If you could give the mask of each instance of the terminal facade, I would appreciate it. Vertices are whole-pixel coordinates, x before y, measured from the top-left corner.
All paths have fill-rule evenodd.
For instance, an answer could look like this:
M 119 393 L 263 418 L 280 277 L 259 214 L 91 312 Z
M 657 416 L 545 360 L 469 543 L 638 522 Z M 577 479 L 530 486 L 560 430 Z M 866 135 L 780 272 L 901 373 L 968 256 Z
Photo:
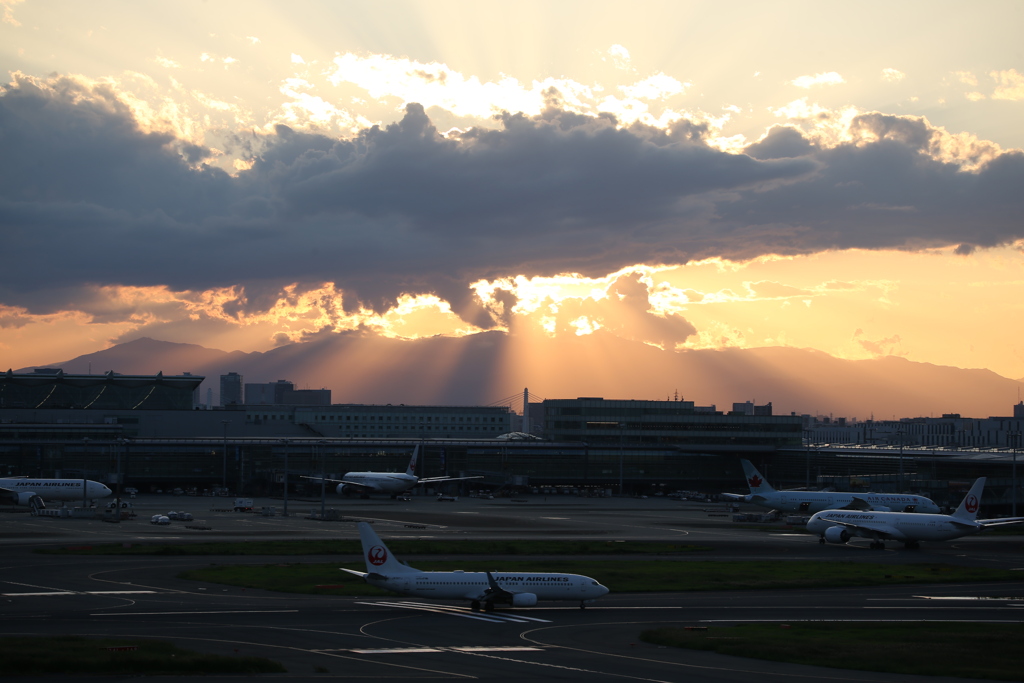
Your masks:
M 921 457 L 898 461 L 907 479 L 898 478 L 895 455 L 838 456 L 814 441 L 806 416 L 774 416 L 770 407 L 737 402 L 729 412 L 683 400 L 649 401 L 586 397 L 529 403 L 528 424 L 508 406 L 308 405 L 242 402 L 212 409 L 198 401 L 199 376 L 69 375 L 51 372 L 0 375 L 0 475 L 83 477 L 113 483 L 121 471 L 121 482 L 145 490 L 227 490 L 256 496 L 282 491 L 286 471 L 290 488 L 300 494 L 304 475 L 338 478 L 350 471 L 404 471 L 414 445 L 422 445 L 419 476 L 480 476 L 472 485 L 493 490 L 570 490 L 591 494 L 666 494 L 677 490 L 746 492 L 739 457 L 752 459 L 776 486 L 826 485 L 840 477 L 868 477 L 852 483 L 887 490 L 944 486 L 943 477 L 1006 476 L 1008 467 L 969 462 L 950 470 L 924 465 Z M 916 481 L 915 471 L 926 473 L 928 485 Z M 233 384 L 247 387 L 236 374 Z

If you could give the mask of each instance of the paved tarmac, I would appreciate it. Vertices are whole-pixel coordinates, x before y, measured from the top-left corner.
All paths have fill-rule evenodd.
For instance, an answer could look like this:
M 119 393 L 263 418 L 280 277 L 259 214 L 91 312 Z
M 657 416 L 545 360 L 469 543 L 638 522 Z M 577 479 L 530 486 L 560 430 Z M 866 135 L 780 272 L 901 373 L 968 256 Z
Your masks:
M 338 678 L 355 681 L 451 679 L 605 681 L 750 681 L 917 681 L 923 678 L 789 665 L 650 646 L 639 641 L 640 631 L 661 625 L 694 626 L 760 621 L 780 624 L 806 620 L 987 621 L 1019 623 L 1024 619 L 1024 582 L 831 590 L 739 591 L 653 595 L 611 594 L 583 610 L 571 603 L 479 614 L 463 604 L 395 597 L 369 599 L 290 595 L 178 580 L 179 571 L 203 565 L 281 562 L 282 557 L 56 556 L 32 553 L 37 546 L 244 540 L 279 538 L 357 538 L 354 521 L 371 520 L 384 540 L 409 537 L 480 538 L 580 538 L 616 541 L 647 539 L 699 544 L 710 550 L 672 557 L 678 561 L 776 559 L 821 563 L 824 572 L 829 562 L 948 563 L 1024 570 L 1022 537 L 975 537 L 909 551 L 897 544 L 882 552 L 861 544 L 819 546 L 815 537 L 778 526 L 769 530 L 734 523 L 721 506 L 674 502 L 666 499 L 583 499 L 564 496 L 528 496 L 523 502 L 463 498 L 451 503 L 418 496 L 411 501 L 331 499 L 324 507 L 338 510 L 342 522 L 306 518 L 320 511 L 319 501 L 289 501 L 289 517 L 284 517 L 281 500 L 255 500 L 256 508 L 276 506 L 276 516 L 224 511 L 232 500 L 150 495 L 132 500 L 137 518 L 124 522 L 35 517 L 19 512 L 0 511 L 0 539 L 5 555 L 0 567 L 0 634 L 64 634 L 167 638 L 184 647 L 223 654 L 260 655 L 282 662 L 290 673 L 260 677 L 304 681 Z M 158 526 L 148 523 L 152 513 L 188 510 L 195 520 Z M 286 558 L 283 562 L 359 562 L 359 556 Z

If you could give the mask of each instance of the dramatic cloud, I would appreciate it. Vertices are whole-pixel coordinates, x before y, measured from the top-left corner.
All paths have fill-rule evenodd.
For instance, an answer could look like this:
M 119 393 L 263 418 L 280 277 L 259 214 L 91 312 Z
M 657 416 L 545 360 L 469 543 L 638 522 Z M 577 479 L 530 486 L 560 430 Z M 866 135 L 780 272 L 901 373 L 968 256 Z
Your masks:
M 726 153 L 709 144 L 708 124 L 684 118 L 662 128 L 568 111 L 553 90 L 547 108 L 535 114 L 502 113 L 493 129 L 473 128 L 441 134 L 420 104 L 409 104 L 401 121 L 341 138 L 278 125 L 273 133 L 238 133 L 235 145 L 252 153 L 234 176 L 211 166 L 215 150 L 142 123 L 113 87 L 57 76 L 44 81 L 20 76 L 0 92 L 0 225 L 4 226 L 6 266 L 0 272 L 0 303 L 27 313 L 54 313 L 72 305 L 77 287 L 165 288 L 169 292 L 232 292 L 235 316 L 272 312 L 290 286 L 298 296 L 332 287 L 299 335 L 335 326 L 334 317 L 380 315 L 404 301 L 401 315 L 461 316 L 470 326 L 495 324 L 473 305 L 472 281 L 516 275 L 552 275 L 569 272 L 601 276 L 635 264 L 676 264 L 709 257 L 746 258 L 851 247 L 992 246 L 1020 239 L 1024 156 L 975 139 L 949 134 L 922 119 L 865 113 L 832 117 L 833 138 L 820 137 L 794 126 L 777 126 L 743 153 Z M 557 325 L 584 333 L 609 324 L 608 302 L 560 312 Z M 688 322 L 666 318 L 644 338 L 671 347 L 694 333 Z M 640 82 L 645 98 L 686 87 L 665 76 Z M 623 319 L 640 296 L 634 284 L 619 286 L 617 316 Z M 439 67 L 414 76 L 423 88 L 455 76 Z M 327 102 L 310 98 L 304 106 L 328 119 L 344 115 Z M 336 61 L 338 77 L 355 78 L 368 63 Z M 298 99 L 304 85 L 297 80 L 287 85 Z M 198 293 L 171 297 L 175 306 Z

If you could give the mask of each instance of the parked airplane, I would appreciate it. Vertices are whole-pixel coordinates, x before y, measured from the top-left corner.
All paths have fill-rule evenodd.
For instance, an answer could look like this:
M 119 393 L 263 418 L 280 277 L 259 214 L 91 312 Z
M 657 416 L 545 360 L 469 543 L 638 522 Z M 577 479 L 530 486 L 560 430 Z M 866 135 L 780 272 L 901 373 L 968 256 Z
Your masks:
M 739 502 L 744 502 L 784 512 L 813 513 L 824 510 L 837 509 L 845 509 L 886 511 L 899 510 L 905 512 L 930 513 L 939 513 L 940 509 L 932 500 L 926 497 L 914 495 L 795 490 L 778 491 L 769 485 L 750 461 L 741 458 L 742 464 L 750 491 L 749 495 L 722 493 L 721 497 Z
M 105 497 L 111 494 L 111 490 L 105 485 L 95 481 L 79 479 L 43 479 L 23 477 L 0 479 L 0 501 L 15 505 L 27 505 L 39 509 L 45 509 L 45 500 L 58 501 L 74 501 L 91 500 Z M 83 480 L 86 486 L 83 496 Z
M 579 600 L 581 610 L 587 603 L 607 594 L 608 589 L 590 577 L 574 574 L 557 573 L 505 572 L 423 571 L 412 568 L 398 561 L 368 523 L 360 522 L 358 526 L 367 572 L 341 568 L 346 572 L 363 578 L 368 584 L 404 595 L 423 598 L 469 600 L 473 611 L 492 611 L 495 603 L 509 604 L 514 607 L 532 607 L 540 600 Z
M 363 497 L 368 497 L 370 493 L 388 493 L 394 498 L 420 484 L 434 484 L 447 482 L 483 478 L 479 476 L 465 477 L 443 477 L 419 478 L 414 473 L 416 467 L 420 446 L 414 448 L 406 473 L 372 472 L 351 472 L 346 474 L 342 480 L 329 479 L 325 481 L 337 482 L 336 490 L 338 494 L 345 494 L 358 491 Z M 304 477 L 317 481 L 321 480 L 317 477 Z
M 986 478 L 981 476 L 973 485 L 955 512 L 950 515 L 896 512 L 853 512 L 842 510 L 828 510 L 816 513 L 807 523 L 807 530 L 820 535 L 819 543 L 846 543 L 851 537 L 858 536 L 872 539 L 871 548 L 885 549 L 884 540 L 902 541 L 907 548 L 917 548 L 920 541 L 945 541 L 980 532 L 990 527 L 1003 525 L 1024 523 L 1024 517 L 981 520 L 976 519 Z

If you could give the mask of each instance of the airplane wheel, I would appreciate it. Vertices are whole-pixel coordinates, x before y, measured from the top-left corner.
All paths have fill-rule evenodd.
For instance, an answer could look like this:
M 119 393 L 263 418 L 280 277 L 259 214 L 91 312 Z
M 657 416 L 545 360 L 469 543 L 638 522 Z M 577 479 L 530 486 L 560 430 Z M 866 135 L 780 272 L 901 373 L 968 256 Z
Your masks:
M 476 600 L 471 601 L 471 611 L 475 612 L 479 612 L 480 610 L 480 601 Z
M 586 607 L 585 602 L 581 601 L 580 604 L 580 608 L 581 610 L 586 609 Z
M 827 541 L 823 538 L 825 537 L 820 537 L 818 541 L 820 545 L 824 545 L 826 542 Z

